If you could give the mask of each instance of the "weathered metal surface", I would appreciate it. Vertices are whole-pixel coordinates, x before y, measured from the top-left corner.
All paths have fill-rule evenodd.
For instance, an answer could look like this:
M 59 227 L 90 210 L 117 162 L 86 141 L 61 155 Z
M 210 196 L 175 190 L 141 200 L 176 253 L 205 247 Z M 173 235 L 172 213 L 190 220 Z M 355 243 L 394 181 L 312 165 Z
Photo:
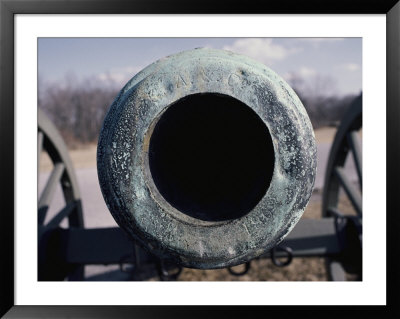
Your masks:
M 226 267 L 244 263 L 264 253 L 279 243 L 292 230 L 302 215 L 312 192 L 316 171 L 316 149 L 313 129 L 303 106 L 294 92 L 285 81 L 265 66 L 246 57 L 225 51 L 208 49 L 197 49 L 169 56 L 152 64 L 133 77 L 121 91 L 109 109 L 100 134 L 97 153 L 98 176 L 103 195 L 109 209 L 116 221 L 129 235 L 159 257 L 173 260 L 187 267 L 209 269 Z M 191 97 L 195 94 L 206 94 L 225 97 L 240 102 L 253 111 L 266 127 L 272 141 L 273 163 L 266 163 L 272 173 L 270 183 L 256 203 L 239 214 L 235 213 L 229 218 L 229 208 L 221 218 L 213 218 L 213 213 L 205 212 L 205 216 L 178 210 L 174 202 L 166 199 L 156 185 L 149 161 L 149 150 L 155 128 L 169 107 L 181 103 L 183 97 Z M 233 169 L 231 175 L 240 174 L 240 169 Z M 256 158 L 257 150 L 252 150 L 252 159 Z M 239 122 L 236 129 L 245 133 Z M 241 145 L 237 145 L 237 154 L 241 153 Z M 221 170 L 229 163 L 220 163 Z M 249 124 L 245 130 L 253 130 Z M 209 128 L 205 124 L 204 132 Z M 245 162 L 248 167 L 253 164 Z

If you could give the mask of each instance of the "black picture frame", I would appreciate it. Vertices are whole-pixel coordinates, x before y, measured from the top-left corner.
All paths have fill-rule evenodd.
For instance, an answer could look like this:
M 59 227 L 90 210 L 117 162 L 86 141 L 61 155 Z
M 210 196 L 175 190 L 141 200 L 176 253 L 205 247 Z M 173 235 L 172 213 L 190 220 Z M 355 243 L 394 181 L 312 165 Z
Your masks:
M 50 1 L 0 0 L 0 145 L 0 245 L 1 249 L 0 262 L 0 315 L 9 318 L 76 318 L 117 318 L 133 317 L 137 318 L 172 317 L 203 318 L 211 314 L 226 317 L 230 311 L 239 316 L 249 316 L 249 311 L 260 310 L 271 316 L 295 315 L 301 317 L 323 316 L 359 317 L 367 314 L 373 317 L 386 318 L 400 317 L 400 311 L 397 292 L 399 285 L 399 258 L 400 252 L 397 246 L 399 242 L 397 200 L 398 163 L 400 163 L 398 142 L 400 114 L 400 67 L 399 63 L 400 49 L 400 3 L 396 0 L 387 1 L 365 0 L 347 1 L 341 0 L 307 1 L 264 2 L 260 4 L 249 1 L 239 4 L 204 0 L 200 2 L 148 0 L 131 1 L 117 0 L 56 0 Z M 365 307 L 347 307 L 343 306 L 331 307 L 267 307 L 236 307 L 228 309 L 224 307 L 174 307 L 164 306 L 160 307 L 132 306 L 15 306 L 14 301 L 15 290 L 14 285 L 14 176 L 15 172 L 14 137 L 14 19 L 16 14 L 62 14 L 126 14 L 130 13 L 141 14 L 149 13 L 156 14 L 219 14 L 224 13 L 269 14 L 290 13 L 305 14 L 385 14 L 387 22 L 386 42 L 387 46 L 387 141 L 387 204 L 387 306 Z

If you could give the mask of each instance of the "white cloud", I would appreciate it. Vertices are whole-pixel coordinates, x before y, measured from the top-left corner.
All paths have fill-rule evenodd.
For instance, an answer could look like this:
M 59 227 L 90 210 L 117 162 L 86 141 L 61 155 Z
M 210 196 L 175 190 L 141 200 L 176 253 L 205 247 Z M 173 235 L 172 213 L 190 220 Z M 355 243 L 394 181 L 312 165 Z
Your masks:
M 267 38 L 248 38 L 244 39 L 238 39 L 231 45 L 224 46 L 223 49 L 242 54 L 246 55 L 260 62 L 267 64 L 271 64 L 277 61 L 285 59 L 286 57 L 299 51 L 299 49 L 287 48 L 281 45 L 274 43 L 273 39 Z
M 337 42 L 342 41 L 346 38 L 339 38 L 326 37 L 322 38 L 297 38 L 298 41 L 305 42 L 317 43 L 328 42 Z
M 297 38 L 297 41 L 301 43 L 309 44 L 310 45 L 314 48 L 317 49 L 321 47 L 323 45 L 336 43 L 344 40 L 346 38 L 331 38 L 328 37 L 324 38 Z
M 341 67 L 342 68 L 346 70 L 351 72 L 358 71 L 360 69 L 360 65 L 359 65 L 355 63 L 345 63 L 347 64 L 342 64 Z
M 129 67 L 111 69 L 111 70 L 97 75 L 97 79 L 101 81 L 102 82 L 112 82 L 118 85 L 123 85 L 142 69 L 142 67 L 138 67 L 128 66 Z
M 302 66 L 300 67 L 294 71 L 288 72 L 283 75 L 284 79 L 289 82 L 297 80 L 304 80 L 318 76 L 318 72 L 314 69 L 306 66 Z
M 120 73 L 112 73 L 106 72 L 108 73 L 102 73 L 98 75 L 98 79 L 103 82 L 105 82 L 109 81 L 121 83 L 123 81 L 127 78 L 126 74 Z
M 289 82 L 294 79 L 294 74 L 292 72 L 288 72 L 282 75 L 282 76 L 285 81 Z
M 298 71 L 299 75 L 305 78 L 314 77 L 317 73 L 317 71 L 315 69 L 304 66 L 301 66 Z

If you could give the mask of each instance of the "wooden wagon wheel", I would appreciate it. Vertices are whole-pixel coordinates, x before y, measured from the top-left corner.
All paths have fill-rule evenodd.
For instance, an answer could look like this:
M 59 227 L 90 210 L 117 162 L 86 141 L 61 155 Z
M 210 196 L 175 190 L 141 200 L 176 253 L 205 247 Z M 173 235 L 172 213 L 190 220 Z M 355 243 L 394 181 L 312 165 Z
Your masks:
M 63 263 L 61 254 L 63 252 L 57 252 L 51 243 L 57 241 L 59 234 L 55 229 L 59 228 L 62 221 L 67 219 L 69 228 L 83 228 L 84 224 L 79 189 L 72 163 L 69 157 L 66 145 L 55 127 L 42 111 L 38 108 L 38 175 L 40 172 L 40 159 L 42 152 L 46 152 L 50 158 L 54 166 L 52 171 L 42 192 L 38 198 L 38 280 L 83 280 L 84 269 L 83 265 L 70 265 Z M 61 185 L 62 192 L 65 200 L 65 206 L 52 218 L 46 222 L 46 216 L 57 186 Z
M 352 102 L 337 131 L 330 153 L 325 177 L 325 181 L 323 194 L 322 213 L 322 217 L 335 217 L 337 230 L 344 253 L 340 256 L 328 259 L 328 269 L 332 280 L 346 280 L 346 274 L 345 270 L 356 274 L 357 279 L 361 279 L 361 262 L 362 218 L 362 160 L 361 143 L 358 133 L 362 127 L 362 94 Z M 344 170 L 346 159 L 351 152 L 353 157 L 358 179 L 358 186 L 351 182 Z M 343 190 L 356 214 L 352 215 L 341 212 L 339 208 L 340 194 L 340 190 Z

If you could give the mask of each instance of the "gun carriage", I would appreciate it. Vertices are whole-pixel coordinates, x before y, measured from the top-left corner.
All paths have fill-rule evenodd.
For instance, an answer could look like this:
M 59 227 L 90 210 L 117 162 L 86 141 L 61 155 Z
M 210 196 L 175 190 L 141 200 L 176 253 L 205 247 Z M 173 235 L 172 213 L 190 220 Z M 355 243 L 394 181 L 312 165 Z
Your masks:
M 174 55 L 158 61 L 141 71 L 126 84 L 110 107 L 99 136 L 97 159 L 99 181 L 107 206 L 120 228 L 85 229 L 78 183 L 65 145 L 55 128 L 39 109 L 38 152 L 46 151 L 55 165 L 38 203 L 38 280 L 84 280 L 84 265 L 117 264 L 131 275 L 130 280 L 145 280 L 155 275 L 148 269 L 154 269 L 161 280 L 175 280 L 184 267 L 207 269 L 227 268 L 233 276 L 248 272 L 252 259 L 271 258 L 275 265 L 281 267 L 288 265 L 294 257 L 327 256 L 327 265 L 332 280 L 345 280 L 345 272 L 354 273 L 361 280 L 362 203 L 360 193 L 344 174 L 345 159 L 352 152 L 361 191 L 362 183 L 361 149 L 356 133 L 361 127 L 362 102 L 361 96 L 355 100 L 341 123 L 332 146 L 326 172 L 321 219 L 300 219 L 313 191 L 316 171 L 316 148 L 313 130 L 304 108 L 294 91 L 276 74 L 264 66 L 245 57 L 219 50 L 199 49 Z M 66 205 L 53 219 L 44 223 L 54 190 L 59 183 L 62 189 Z M 357 212 L 356 216 L 343 214 L 338 207 L 339 194 L 342 188 Z M 237 273 L 231 267 L 245 264 L 243 272 Z M 68 227 L 59 227 L 63 220 L 68 220 Z

